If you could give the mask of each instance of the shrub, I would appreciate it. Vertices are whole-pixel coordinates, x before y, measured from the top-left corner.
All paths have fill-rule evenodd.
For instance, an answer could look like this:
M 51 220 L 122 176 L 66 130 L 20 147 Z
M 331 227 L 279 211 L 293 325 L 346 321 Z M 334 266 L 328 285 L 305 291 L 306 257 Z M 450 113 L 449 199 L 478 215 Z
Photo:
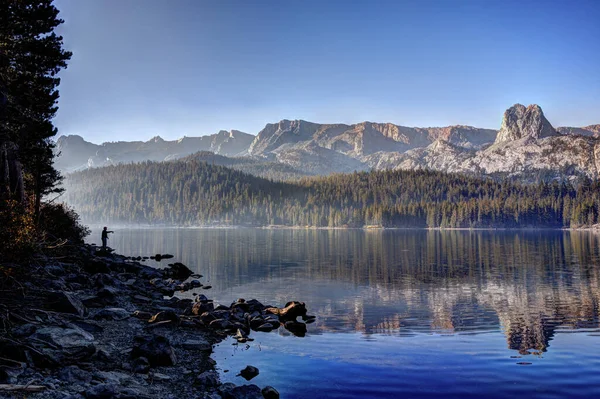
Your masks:
M 66 239 L 74 243 L 82 243 L 84 238 L 90 233 L 89 228 L 81 224 L 79 215 L 75 211 L 64 204 L 43 204 L 40 214 L 39 226 L 39 230 L 42 234 L 43 239 L 50 240 Z
M 0 256 L 4 259 L 13 259 L 18 258 L 27 253 L 31 253 L 36 248 L 36 229 L 32 211 L 18 202 L 11 200 L 0 200 L 0 243 Z

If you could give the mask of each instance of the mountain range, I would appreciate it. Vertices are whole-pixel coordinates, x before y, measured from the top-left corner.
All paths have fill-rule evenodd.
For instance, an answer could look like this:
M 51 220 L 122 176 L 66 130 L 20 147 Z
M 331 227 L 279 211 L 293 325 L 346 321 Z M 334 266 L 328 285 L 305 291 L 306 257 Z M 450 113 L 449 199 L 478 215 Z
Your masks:
M 219 132 L 215 134 L 201 137 L 186 137 L 169 142 L 157 136 L 148 141 L 111 142 L 98 145 L 85 141 L 82 137 L 74 135 L 58 137 L 56 150 L 59 154 L 55 166 L 63 172 L 67 172 L 115 164 L 145 161 L 166 161 L 182 158 L 201 151 L 208 151 L 220 156 L 219 164 L 261 165 L 260 171 L 271 168 L 284 168 L 285 174 L 281 178 L 368 170 L 397 169 L 419 170 L 424 169 L 484 176 L 521 178 L 527 180 L 588 177 L 594 179 L 600 177 L 600 124 L 583 127 L 552 127 L 539 106 L 516 104 L 505 111 L 499 131 L 462 125 L 424 128 L 401 126 L 389 123 L 321 124 L 298 120 L 285 120 L 265 126 L 256 136 L 236 130 Z

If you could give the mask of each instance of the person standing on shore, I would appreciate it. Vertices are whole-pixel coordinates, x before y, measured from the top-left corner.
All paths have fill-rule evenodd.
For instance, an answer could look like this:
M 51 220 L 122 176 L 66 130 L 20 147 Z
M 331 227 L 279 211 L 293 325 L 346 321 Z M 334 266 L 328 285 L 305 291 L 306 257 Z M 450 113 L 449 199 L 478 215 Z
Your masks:
M 102 231 L 102 237 L 101 235 L 102 241 L 102 249 L 105 250 L 106 250 L 107 247 L 108 233 L 114 233 L 114 231 L 109 231 L 108 232 L 107 227 L 104 227 Z

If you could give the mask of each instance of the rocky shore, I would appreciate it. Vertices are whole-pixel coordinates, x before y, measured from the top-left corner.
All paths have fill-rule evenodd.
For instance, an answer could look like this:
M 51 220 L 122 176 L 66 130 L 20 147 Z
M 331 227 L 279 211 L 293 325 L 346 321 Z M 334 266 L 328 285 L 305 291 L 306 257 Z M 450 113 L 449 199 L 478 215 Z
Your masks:
M 202 285 L 201 278 L 179 262 L 168 263 L 164 269 L 158 269 L 142 264 L 143 258 L 134 259 L 100 250 L 93 245 L 80 245 L 49 255 L 38 255 L 29 260 L 24 274 L 24 264 L 0 264 L 2 283 L 0 290 L 0 397 L 5 398 L 73 399 L 148 398 L 278 398 L 279 394 L 274 387 L 259 387 L 252 384 L 237 386 L 231 383 L 221 383 L 215 361 L 210 357 L 214 345 L 226 339 L 238 345 L 252 341 L 251 331 L 271 331 L 282 327 L 299 336 L 306 334 L 306 324 L 315 320 L 307 312 L 303 302 L 290 302 L 281 308 L 263 305 L 259 301 L 239 299 L 229 306 L 216 305 L 204 295 L 193 291 L 211 287 Z M 260 371 L 249 365 L 238 373 L 249 381 Z M 177 291 L 190 291 L 195 299 L 180 299 L 174 295 Z M 157 254 L 151 258 L 167 263 L 172 256 Z

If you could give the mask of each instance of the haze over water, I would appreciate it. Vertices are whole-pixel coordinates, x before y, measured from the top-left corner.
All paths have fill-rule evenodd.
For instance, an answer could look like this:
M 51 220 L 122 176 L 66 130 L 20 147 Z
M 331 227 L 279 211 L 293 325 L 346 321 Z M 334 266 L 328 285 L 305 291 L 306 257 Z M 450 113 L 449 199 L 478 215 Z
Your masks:
M 119 253 L 136 256 L 167 252 L 205 277 L 200 280 L 214 288 L 196 291 L 226 305 L 240 297 L 282 307 L 289 300 L 305 301 L 310 314 L 318 315 L 305 338 L 291 337 L 287 331 L 250 334 L 256 339 L 248 346 L 232 346 L 228 338 L 212 354 L 226 382 L 245 383 L 237 374 L 247 363 L 260 368 L 260 375 L 250 383 L 275 386 L 286 397 L 477 397 L 500 398 L 521 395 L 544 398 L 599 397 L 600 382 L 597 378 L 600 348 L 599 306 L 600 302 L 600 236 L 584 232 L 497 231 L 349 230 L 173 229 L 147 229 L 143 230 L 117 230 L 108 243 Z M 90 242 L 98 241 L 95 231 Z

